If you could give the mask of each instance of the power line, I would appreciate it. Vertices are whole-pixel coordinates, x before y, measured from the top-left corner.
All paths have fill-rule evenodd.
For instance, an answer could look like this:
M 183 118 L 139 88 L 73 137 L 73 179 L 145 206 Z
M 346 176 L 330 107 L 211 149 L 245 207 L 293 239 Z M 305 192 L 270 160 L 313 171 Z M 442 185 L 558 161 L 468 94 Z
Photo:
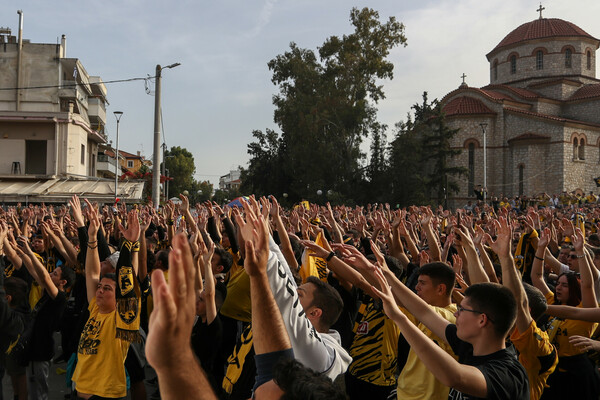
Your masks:
M 115 80 L 98 82 L 88 83 L 73 83 L 58 85 L 34 86 L 22 87 L 4 88 L 0 88 L 0 91 L 9 90 L 31 90 L 35 89 L 58 88 L 68 88 L 80 86 L 84 86 L 93 85 L 98 83 L 107 84 L 129 82 L 142 80 L 146 81 L 155 77 L 135 77 L 137 78 L 132 78 Z

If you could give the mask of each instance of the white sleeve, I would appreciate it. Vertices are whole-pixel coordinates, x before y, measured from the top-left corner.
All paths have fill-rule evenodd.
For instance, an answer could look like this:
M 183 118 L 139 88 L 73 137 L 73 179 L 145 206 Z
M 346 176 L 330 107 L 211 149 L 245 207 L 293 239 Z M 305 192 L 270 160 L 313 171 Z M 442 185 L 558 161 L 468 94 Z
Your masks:
M 346 358 L 339 354 L 341 347 L 337 349 L 328 341 L 324 341 L 306 316 L 300 303 L 296 285 L 288 265 L 275 242 L 270 237 L 269 246 L 270 250 L 267 268 L 267 274 L 272 292 L 280 311 L 289 336 L 296 359 L 304 365 L 318 372 L 323 372 L 331 370 L 339 370 L 339 368 L 332 368 L 333 364 L 341 362 Z

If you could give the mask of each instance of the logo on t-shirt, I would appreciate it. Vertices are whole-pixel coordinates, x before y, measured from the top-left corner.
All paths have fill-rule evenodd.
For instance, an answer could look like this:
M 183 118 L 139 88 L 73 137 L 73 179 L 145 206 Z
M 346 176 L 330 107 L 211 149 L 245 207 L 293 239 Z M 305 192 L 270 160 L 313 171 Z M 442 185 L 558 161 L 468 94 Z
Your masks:
M 356 334 L 361 335 L 367 335 L 369 332 L 369 323 L 368 321 L 364 321 L 360 323 L 357 329 Z

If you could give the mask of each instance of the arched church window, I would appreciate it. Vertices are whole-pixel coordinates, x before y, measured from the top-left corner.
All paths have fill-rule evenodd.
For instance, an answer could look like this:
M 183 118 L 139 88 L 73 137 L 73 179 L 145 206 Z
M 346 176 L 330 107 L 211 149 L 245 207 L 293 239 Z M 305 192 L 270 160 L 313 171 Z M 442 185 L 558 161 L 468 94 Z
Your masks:
M 514 55 L 513 54 L 510 58 L 510 72 L 511 74 L 515 74 L 516 73 L 517 65 L 517 57 Z
M 579 152 L 579 142 L 577 138 L 576 137 L 573 141 L 573 160 L 578 160 Z
M 542 70 L 543 68 L 543 51 L 539 50 L 536 53 L 536 69 L 538 70 Z
M 579 142 L 578 151 L 578 159 L 581 160 L 585 160 L 585 141 L 582 137 Z
M 587 61 L 587 68 L 588 70 L 591 69 L 591 51 L 588 50 L 586 55 Z
M 571 68 L 572 66 L 572 53 L 571 49 L 566 49 L 565 52 L 565 67 L 567 68 Z
M 524 192 L 524 164 L 523 166 L 522 164 L 518 166 L 518 192 L 519 196 L 523 196 Z
M 495 60 L 493 66 L 493 79 L 496 80 L 498 79 L 498 62 L 499 61 Z
M 469 173 L 468 180 L 468 195 L 471 195 L 473 193 L 474 189 L 475 165 L 474 167 L 474 152 L 475 146 L 473 142 L 472 142 L 468 144 L 468 175 Z

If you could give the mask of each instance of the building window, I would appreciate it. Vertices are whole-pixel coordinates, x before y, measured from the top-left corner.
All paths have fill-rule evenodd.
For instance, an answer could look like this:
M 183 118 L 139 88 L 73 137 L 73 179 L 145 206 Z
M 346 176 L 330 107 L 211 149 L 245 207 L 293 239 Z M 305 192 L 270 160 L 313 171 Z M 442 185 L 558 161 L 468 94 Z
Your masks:
M 539 50 L 536 53 L 536 69 L 538 70 L 542 70 L 543 68 L 543 51 Z
M 81 164 L 85 164 L 85 146 L 83 143 L 81 146 Z
M 578 153 L 578 159 L 581 160 L 585 160 L 585 141 L 582 137 L 579 142 Z
M 565 67 L 567 68 L 571 68 L 572 66 L 572 53 L 571 49 L 566 49 L 565 54 Z
M 587 59 L 587 69 L 590 70 L 591 68 L 591 52 L 588 50 L 586 55 Z
M 470 195 L 473 193 L 474 189 L 475 165 L 474 167 L 474 151 L 475 147 L 474 143 L 469 143 L 468 146 L 468 169 L 469 173 L 468 182 L 468 193 L 466 194 Z
M 514 55 L 510 57 L 510 73 L 515 75 L 517 67 L 516 65 L 517 61 L 517 57 Z
M 518 168 L 518 190 L 519 196 L 523 196 L 524 192 L 524 167 L 523 165 L 519 165 Z
M 496 60 L 493 65 L 493 79 L 496 80 L 498 79 L 498 61 Z
M 575 138 L 573 142 L 573 160 L 578 160 L 579 152 L 579 142 L 577 138 Z
M 130 160 L 128 160 L 127 163 L 127 168 L 133 168 L 134 166 L 134 162 Z

